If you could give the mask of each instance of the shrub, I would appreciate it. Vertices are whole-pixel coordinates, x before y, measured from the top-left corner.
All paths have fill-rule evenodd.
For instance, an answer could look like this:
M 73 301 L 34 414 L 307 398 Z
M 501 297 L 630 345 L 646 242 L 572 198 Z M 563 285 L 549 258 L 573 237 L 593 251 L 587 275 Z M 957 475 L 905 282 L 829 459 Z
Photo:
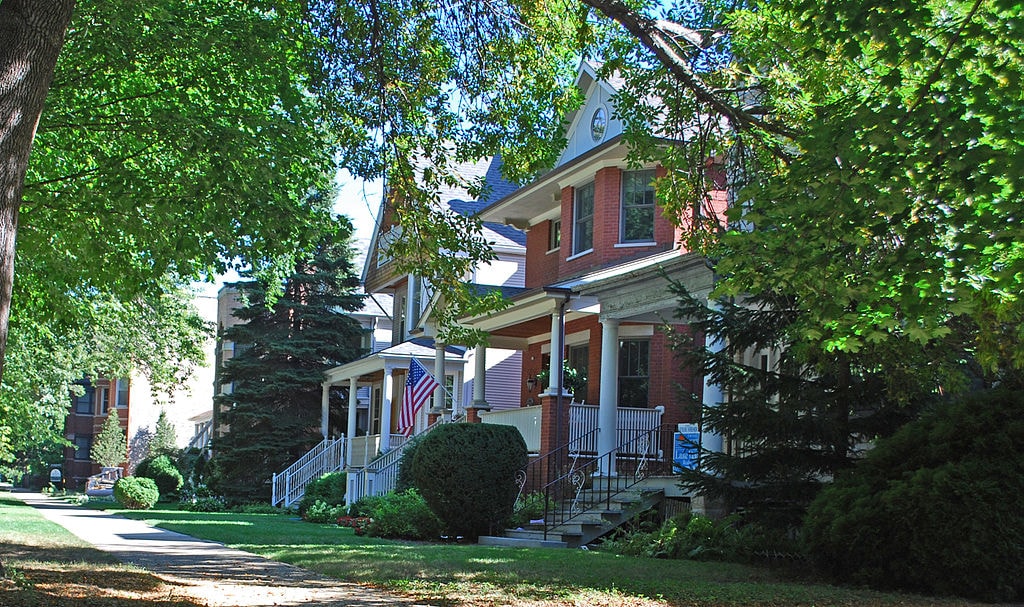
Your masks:
M 399 464 L 395 487 L 394 491 L 399 493 L 415 487 L 414 480 L 412 476 L 413 462 L 416 452 L 424 435 L 419 435 L 413 437 L 402 446 L 403 452 L 402 458 L 399 460 Z
M 349 506 L 348 516 L 353 517 L 370 517 L 373 511 L 383 498 L 380 496 L 364 496 Z
M 992 390 L 940 405 L 888 438 L 880 441 L 850 473 L 839 479 L 819 496 L 809 509 L 805 524 L 806 541 L 812 558 L 821 569 L 841 579 L 883 587 L 943 594 L 955 594 L 992 601 L 1018 601 L 1024 598 L 1024 511 L 1014 496 L 1024 495 L 1024 393 Z
M 398 539 L 423 540 L 435 540 L 439 538 L 444 527 L 443 523 L 432 511 L 418 491 L 410 489 L 400 493 L 391 493 L 380 497 L 370 515 L 371 521 L 366 531 L 369 536 Z
M 324 475 L 312 482 L 306 487 L 303 497 L 300 501 L 298 507 L 299 515 L 305 518 L 307 510 L 318 501 L 322 502 L 330 506 L 337 506 L 345 503 L 346 483 L 346 474 L 342 472 L 333 472 Z
M 337 519 L 337 524 L 342 527 L 347 527 L 352 528 L 355 534 L 360 536 L 365 535 L 372 521 L 369 517 L 360 517 L 342 516 Z
M 168 455 L 160 455 L 143 460 L 137 465 L 134 476 L 149 478 L 154 480 L 162 498 L 167 499 L 176 494 L 182 486 L 184 481 L 181 473 Z
M 232 506 L 229 510 L 231 512 L 243 514 L 279 514 L 284 511 L 280 508 L 276 507 L 266 503 L 250 503 Z
M 148 478 L 128 476 L 120 479 L 114 484 L 114 498 L 127 509 L 141 510 L 152 508 L 159 498 L 159 491 L 154 481 Z
M 206 496 L 208 497 L 197 498 L 186 506 L 186 510 L 194 512 L 224 512 L 227 508 L 224 498 L 216 496 Z
M 334 523 L 345 514 L 345 509 L 344 505 L 330 505 L 321 500 L 316 500 L 313 504 L 306 509 L 303 519 L 312 523 Z
M 511 515 L 518 489 L 514 481 L 515 473 L 527 465 L 527 448 L 517 428 L 505 425 L 456 423 L 441 425 L 422 438 L 414 454 L 411 473 L 415 485 L 431 509 L 444 523 L 449 534 L 463 536 L 472 540 L 498 526 Z

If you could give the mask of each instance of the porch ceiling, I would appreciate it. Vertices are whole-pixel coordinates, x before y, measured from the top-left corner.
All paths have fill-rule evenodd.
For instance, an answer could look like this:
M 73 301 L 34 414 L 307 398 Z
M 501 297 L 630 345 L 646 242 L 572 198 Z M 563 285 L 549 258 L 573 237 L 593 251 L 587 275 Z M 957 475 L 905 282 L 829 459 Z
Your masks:
M 346 364 L 327 370 L 324 375 L 324 382 L 334 385 L 355 378 L 363 383 L 381 379 L 388 368 L 407 368 L 410 360 L 415 357 L 421 361 L 431 361 L 425 366 L 432 371 L 435 351 L 432 339 L 417 338 L 382 350 Z M 463 368 L 466 361 L 463 348 L 447 345 L 445 349 L 445 367 L 448 372 Z

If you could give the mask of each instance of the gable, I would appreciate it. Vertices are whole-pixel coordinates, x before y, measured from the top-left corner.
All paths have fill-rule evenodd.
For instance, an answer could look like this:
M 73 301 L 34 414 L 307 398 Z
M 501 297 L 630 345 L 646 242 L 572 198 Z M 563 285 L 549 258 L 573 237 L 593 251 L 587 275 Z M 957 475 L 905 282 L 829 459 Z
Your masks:
M 621 134 L 623 130 L 622 121 L 616 116 L 613 102 L 614 86 L 605 81 L 598 80 L 592 65 L 585 63 L 581 65 L 577 84 L 584 93 L 585 101 L 580 109 L 567 116 L 567 144 L 555 166 L 560 166 L 582 155 L 605 142 Z M 602 122 L 604 126 L 603 133 L 596 128 Z

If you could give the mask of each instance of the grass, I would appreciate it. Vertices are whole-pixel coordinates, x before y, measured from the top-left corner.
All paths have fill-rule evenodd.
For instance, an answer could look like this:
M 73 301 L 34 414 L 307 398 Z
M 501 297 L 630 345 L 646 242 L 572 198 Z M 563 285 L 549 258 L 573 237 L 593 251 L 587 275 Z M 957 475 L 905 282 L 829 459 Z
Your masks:
M 548 607 L 575 605 L 646 607 L 655 605 L 724 607 L 759 605 L 779 607 L 805 605 L 866 606 L 969 605 L 962 601 L 935 599 L 841 587 L 801 580 L 781 571 L 729 563 L 661 560 L 619 556 L 599 551 L 500 548 L 471 545 L 435 544 L 391 541 L 355 536 L 352 530 L 335 526 L 305 523 L 290 515 L 251 515 L 228 513 L 193 513 L 165 508 L 149 511 L 117 511 L 123 515 L 178 532 L 212 540 L 322 573 L 343 580 L 384 588 L 439 605 L 478 607 L 517 605 Z
M 191 601 L 171 598 L 175 590 L 141 569 L 120 564 L 112 557 L 84 542 L 61 527 L 44 519 L 36 510 L 13 497 L 0 495 L 0 606 L 5 607 L 77 607 L 83 605 L 94 607 L 199 607 Z

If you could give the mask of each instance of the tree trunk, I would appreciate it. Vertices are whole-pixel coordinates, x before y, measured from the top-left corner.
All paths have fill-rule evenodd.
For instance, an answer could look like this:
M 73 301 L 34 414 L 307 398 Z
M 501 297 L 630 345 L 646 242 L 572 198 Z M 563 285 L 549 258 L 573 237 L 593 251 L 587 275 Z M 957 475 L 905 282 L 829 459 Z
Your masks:
M 36 129 L 53 76 L 56 63 L 75 4 L 74 0 L 3 0 L 0 4 L 0 378 L 2 376 L 10 313 L 14 273 L 15 244 L 20 204 L 29 157 Z

